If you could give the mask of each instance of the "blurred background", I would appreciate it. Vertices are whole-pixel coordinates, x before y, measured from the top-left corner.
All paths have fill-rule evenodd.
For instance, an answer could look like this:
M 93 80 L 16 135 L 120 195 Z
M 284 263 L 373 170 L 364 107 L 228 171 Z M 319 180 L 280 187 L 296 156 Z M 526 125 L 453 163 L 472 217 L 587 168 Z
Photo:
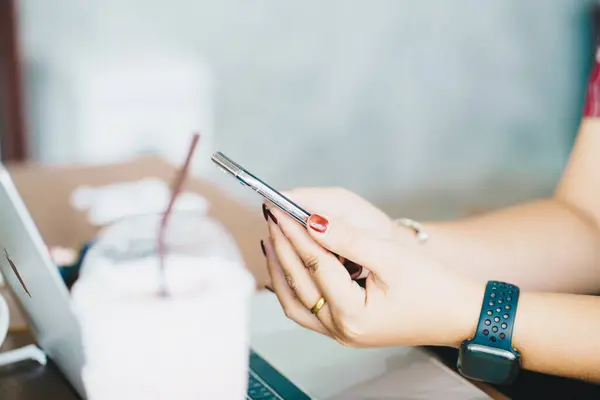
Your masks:
M 351 2 L 339 0 L 288 2 L 269 0 L 239 1 L 174 0 L 35 1 L 0 0 L 2 40 L 2 153 L 5 161 L 33 161 L 51 164 L 78 163 L 110 163 L 143 154 L 159 154 L 180 163 L 192 131 L 200 130 L 203 135 L 194 173 L 212 179 L 240 198 L 254 196 L 235 185 L 208 162 L 211 151 L 221 150 L 279 189 L 303 185 L 340 185 L 360 193 L 395 216 L 446 218 L 550 193 L 564 165 L 576 132 L 593 49 L 591 12 L 594 1 L 547 0 L 543 2 L 452 0 L 382 0 Z

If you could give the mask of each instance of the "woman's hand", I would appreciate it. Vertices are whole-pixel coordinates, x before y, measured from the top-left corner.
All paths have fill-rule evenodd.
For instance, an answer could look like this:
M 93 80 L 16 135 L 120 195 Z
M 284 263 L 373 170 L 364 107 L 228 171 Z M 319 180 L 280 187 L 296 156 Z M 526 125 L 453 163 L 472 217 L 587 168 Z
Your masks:
M 456 346 L 473 333 L 481 305 L 483 289 L 462 280 L 416 249 L 404 247 L 387 235 L 389 226 L 385 217 L 362 203 L 362 207 L 376 217 L 374 222 L 359 210 L 357 214 L 362 220 L 350 222 L 345 218 L 323 217 L 314 213 L 309 220 L 309 227 L 305 228 L 274 207 L 270 208 L 269 229 L 270 237 L 265 247 L 273 288 L 287 316 L 303 326 L 329 336 L 348 346 L 369 347 L 404 345 L 439 345 Z M 364 289 L 351 280 L 345 268 L 331 252 L 359 263 L 371 271 Z M 313 212 L 323 212 L 308 195 L 303 198 L 294 194 L 293 199 Z M 322 296 L 326 304 L 314 315 L 311 310 Z M 336 205 L 332 203 L 327 211 L 340 215 L 342 203 Z

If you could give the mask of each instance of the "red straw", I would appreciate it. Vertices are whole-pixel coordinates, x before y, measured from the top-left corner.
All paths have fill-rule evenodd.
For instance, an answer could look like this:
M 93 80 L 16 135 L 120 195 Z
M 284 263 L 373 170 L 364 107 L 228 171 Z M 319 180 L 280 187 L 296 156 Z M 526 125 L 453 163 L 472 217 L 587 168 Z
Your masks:
M 161 278 L 161 282 L 159 290 L 159 295 L 164 296 L 168 295 L 165 276 L 165 236 L 168 223 L 175 202 L 182 189 L 188 174 L 192 159 L 200 138 L 200 133 L 194 133 L 188 152 L 186 159 L 183 165 L 179 170 L 174 179 L 171 186 L 171 195 L 169 203 L 166 210 L 163 214 L 159 229 L 157 246 L 158 250 L 159 263 Z

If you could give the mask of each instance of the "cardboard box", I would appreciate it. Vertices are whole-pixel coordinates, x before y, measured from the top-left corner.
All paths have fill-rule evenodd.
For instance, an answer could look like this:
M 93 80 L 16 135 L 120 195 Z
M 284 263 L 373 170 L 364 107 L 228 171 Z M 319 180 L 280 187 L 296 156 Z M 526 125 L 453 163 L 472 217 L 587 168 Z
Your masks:
M 126 182 L 134 182 L 148 178 L 157 178 L 169 183 L 177 170 L 174 166 L 157 157 L 145 157 L 118 164 L 85 166 L 81 165 L 55 166 L 28 164 L 24 165 L 6 165 L 14 182 L 45 242 L 49 246 L 57 246 L 78 249 L 86 242 L 93 238 L 101 227 L 91 223 L 86 212 L 77 210 L 72 205 L 71 198 L 73 191 L 82 186 L 97 187 Z M 253 274 L 259 287 L 263 287 L 269 280 L 264 257 L 260 249 L 259 239 L 266 237 L 266 225 L 260 209 L 249 208 L 235 200 L 210 182 L 190 178 L 186 183 L 184 190 L 199 194 L 209 202 L 208 215 L 220 221 L 236 240 L 243 256 L 247 267 Z M 25 324 L 17 311 L 11 318 L 13 328 Z M 9 294 L 8 301 L 14 304 L 14 299 Z

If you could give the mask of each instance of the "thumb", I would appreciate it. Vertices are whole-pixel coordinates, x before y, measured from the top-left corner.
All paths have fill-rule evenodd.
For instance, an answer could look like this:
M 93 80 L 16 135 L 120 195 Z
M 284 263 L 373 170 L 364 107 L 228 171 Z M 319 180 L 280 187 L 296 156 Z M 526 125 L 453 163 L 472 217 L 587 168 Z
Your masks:
M 350 225 L 341 219 L 331 219 L 318 214 L 312 214 L 307 221 L 307 229 L 312 238 L 326 249 L 360 265 L 377 275 L 382 277 L 398 263 L 398 244 L 387 239 L 376 236 L 372 233 Z

